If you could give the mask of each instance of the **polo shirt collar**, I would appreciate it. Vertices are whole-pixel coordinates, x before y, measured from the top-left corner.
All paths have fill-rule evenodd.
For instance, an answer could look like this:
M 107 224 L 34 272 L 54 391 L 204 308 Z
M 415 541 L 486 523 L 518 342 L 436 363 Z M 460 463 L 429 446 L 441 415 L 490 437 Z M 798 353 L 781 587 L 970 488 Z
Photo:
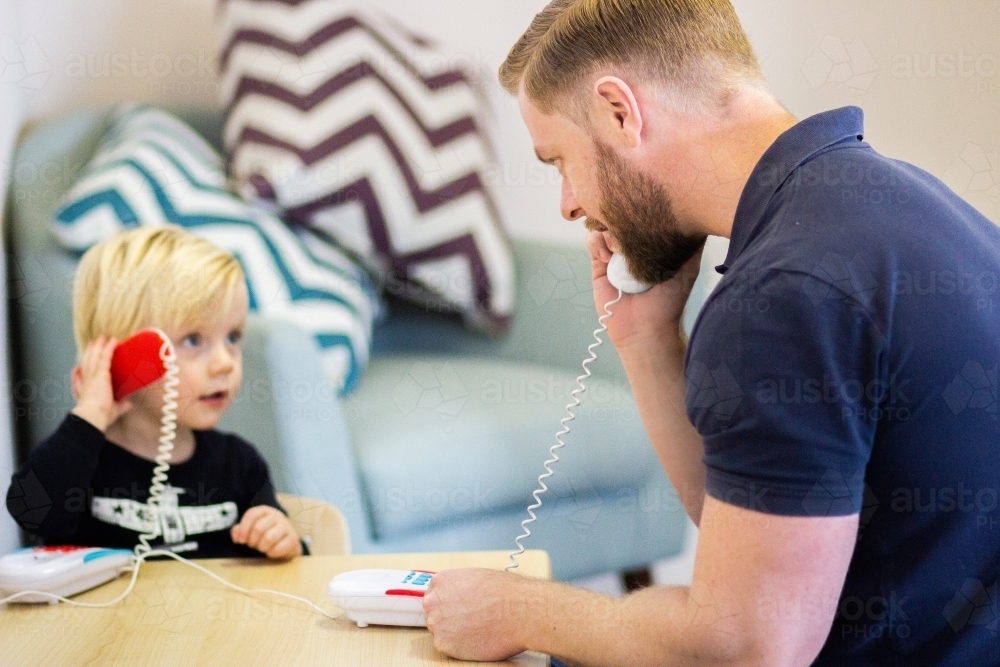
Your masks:
M 763 155 L 753 170 L 741 195 L 734 221 L 728 254 L 724 263 L 716 268 L 719 273 L 724 274 L 750 241 L 772 197 L 796 168 L 824 149 L 848 139 L 861 141 L 863 137 L 863 111 L 854 105 L 820 113 L 801 121 L 781 134 Z

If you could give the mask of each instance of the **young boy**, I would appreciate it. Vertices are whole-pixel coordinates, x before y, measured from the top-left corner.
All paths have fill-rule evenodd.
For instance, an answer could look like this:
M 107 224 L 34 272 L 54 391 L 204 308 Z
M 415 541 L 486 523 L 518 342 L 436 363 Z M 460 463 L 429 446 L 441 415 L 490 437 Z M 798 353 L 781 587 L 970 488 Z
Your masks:
M 93 247 L 83 256 L 76 275 L 73 298 L 74 327 L 80 363 L 70 373 L 76 405 L 53 435 L 30 452 L 29 459 L 14 477 L 24 485 L 41 486 L 53 504 L 33 531 L 46 543 L 133 548 L 140 534 L 158 532 L 150 546 L 169 549 L 191 558 L 265 556 L 284 560 L 304 553 L 301 541 L 276 499 L 266 464 L 253 447 L 239 437 L 213 430 L 239 389 L 242 375 L 241 339 L 247 315 L 248 296 L 241 267 L 231 255 L 178 227 L 156 227 L 124 232 Z M 115 402 L 109 367 L 117 342 L 146 327 L 159 327 L 175 345 L 179 375 L 176 437 L 158 517 L 146 503 L 159 443 L 163 401 L 163 379 Z

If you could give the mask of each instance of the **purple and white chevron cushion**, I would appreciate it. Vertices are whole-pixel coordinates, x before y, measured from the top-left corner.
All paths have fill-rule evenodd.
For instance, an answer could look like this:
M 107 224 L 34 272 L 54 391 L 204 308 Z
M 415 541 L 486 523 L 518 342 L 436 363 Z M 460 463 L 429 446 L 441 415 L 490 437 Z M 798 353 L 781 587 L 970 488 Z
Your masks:
M 224 136 L 231 174 L 243 196 L 277 208 L 292 223 L 306 225 L 358 256 L 379 278 L 387 291 L 442 309 L 461 312 L 469 324 L 495 333 L 505 329 L 514 303 L 514 271 L 510 247 L 483 175 L 493 157 L 479 121 L 482 102 L 468 73 L 450 67 L 440 51 L 381 16 L 346 0 L 221 0 L 218 16 L 222 97 L 226 112 Z

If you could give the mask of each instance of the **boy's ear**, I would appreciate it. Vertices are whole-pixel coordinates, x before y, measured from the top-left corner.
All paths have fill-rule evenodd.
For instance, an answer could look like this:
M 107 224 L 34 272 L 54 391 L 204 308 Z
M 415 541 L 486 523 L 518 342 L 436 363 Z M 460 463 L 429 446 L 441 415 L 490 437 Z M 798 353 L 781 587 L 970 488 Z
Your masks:
M 82 385 L 82 366 L 78 364 L 73 367 L 70 373 L 71 391 L 73 397 L 75 401 L 79 401 L 80 389 Z

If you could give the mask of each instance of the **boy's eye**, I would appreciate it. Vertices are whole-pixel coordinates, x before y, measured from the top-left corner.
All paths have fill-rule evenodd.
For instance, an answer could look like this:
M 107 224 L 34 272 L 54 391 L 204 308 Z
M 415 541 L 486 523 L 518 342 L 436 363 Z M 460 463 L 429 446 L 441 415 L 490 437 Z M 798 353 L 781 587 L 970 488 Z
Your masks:
M 238 330 L 234 330 L 228 334 L 227 339 L 228 343 L 232 345 L 239 343 L 242 339 L 242 331 Z
M 196 333 L 192 333 L 185 336 L 181 341 L 181 346 L 190 348 L 192 347 L 196 347 L 201 343 L 201 338 L 200 334 Z

